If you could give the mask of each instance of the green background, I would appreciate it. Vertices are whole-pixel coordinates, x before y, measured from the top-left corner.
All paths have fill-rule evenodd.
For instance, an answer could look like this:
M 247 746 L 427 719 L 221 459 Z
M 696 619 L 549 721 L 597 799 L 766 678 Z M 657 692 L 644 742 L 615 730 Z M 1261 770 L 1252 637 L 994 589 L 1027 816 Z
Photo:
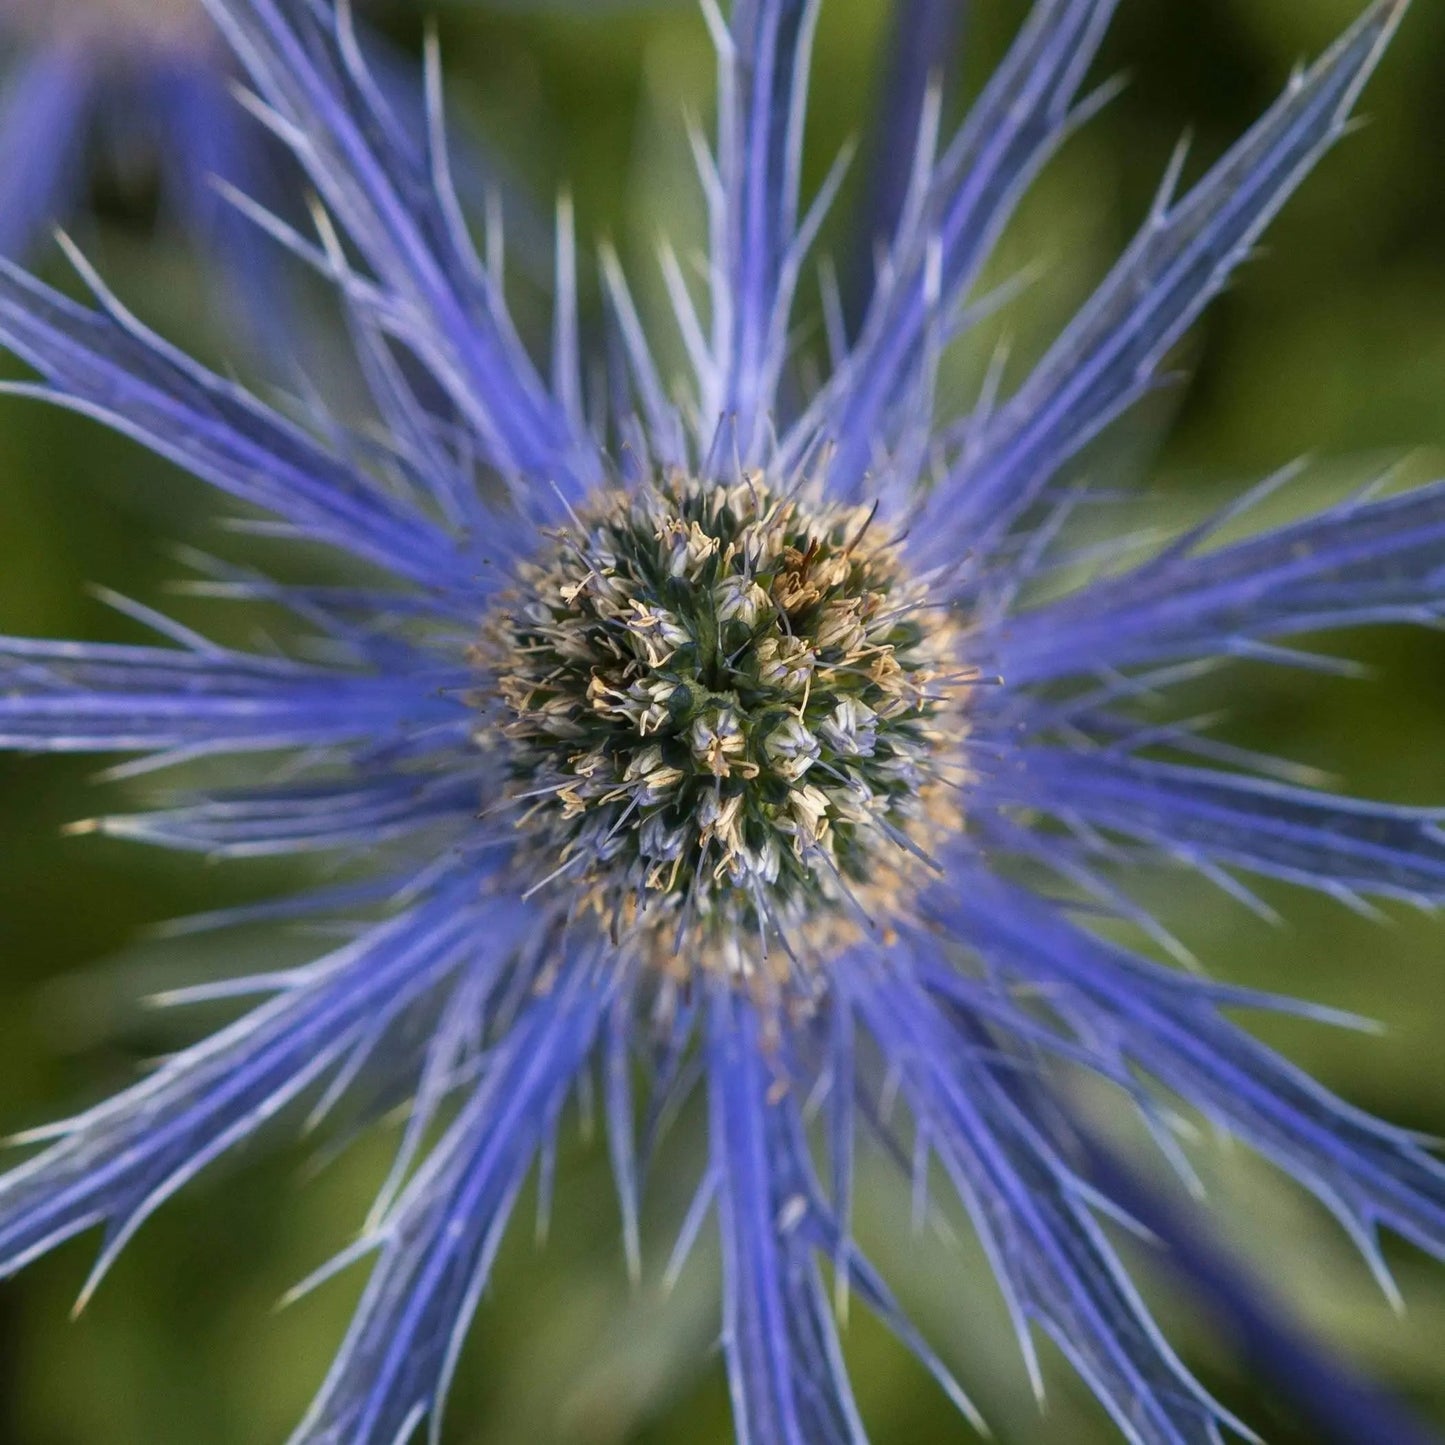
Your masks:
M 1445 471 L 1445 10 L 1419 4 L 1366 100 L 1370 124 L 1331 157 L 1271 233 L 1269 246 L 1183 350 L 1189 383 L 1118 430 L 1103 460 L 1141 491 L 1140 515 L 1175 528 L 1296 455 L 1317 459 L 1269 515 L 1310 507 L 1391 466 L 1408 482 Z M 360 1281 L 356 1273 L 279 1315 L 275 1299 L 351 1236 L 387 1154 L 383 1136 L 318 1169 L 317 1147 L 282 1131 L 206 1175 L 142 1231 L 80 1321 L 67 1318 L 93 1242 L 70 1244 L 0 1290 L 0 1440 L 25 1445 L 257 1445 L 282 1439 L 322 1375 Z M 154 940 L 154 923 L 304 882 L 297 869 L 264 864 L 209 866 L 103 841 L 59 837 L 62 823 L 147 797 L 143 784 L 96 786 L 94 762 L 0 759 L 0 1130 L 27 1126 L 100 1096 L 208 1020 L 138 1009 L 139 995 L 225 967 L 269 967 L 315 944 L 258 933 L 197 943 Z M 567 1145 L 549 1243 L 538 1249 L 525 1200 L 460 1371 L 445 1438 L 456 1445 L 730 1441 L 709 1256 L 703 1252 L 665 1305 L 657 1278 L 697 1156 L 696 1119 L 685 1118 L 651 1204 L 653 1256 L 640 1291 L 627 1286 L 603 1149 L 582 1139 Z M 689 4 L 501 14 L 454 0 L 442 19 L 455 106 L 539 203 L 570 181 L 583 234 L 618 238 L 646 301 L 662 314 L 649 260 L 660 229 L 690 244 L 698 233 L 681 112 L 707 113 L 712 69 L 702 22 Z M 1195 135 L 1194 173 L 1266 106 L 1298 58 L 1318 51 L 1357 11 L 1355 0 L 1126 0 L 1098 73 L 1128 75 L 1125 92 L 1055 163 L 1006 239 L 997 275 L 1038 260 L 1041 277 L 1007 322 L 1017 358 L 1034 353 L 1128 237 L 1179 135 Z M 176 541 L 240 556 L 211 498 L 170 469 L 87 424 L 15 401 L 0 403 L 0 628 L 20 634 L 138 637 L 86 589 L 102 583 L 245 639 L 244 622 L 164 590 L 183 569 L 168 549 Z M 1215 972 L 1365 1012 L 1388 1026 L 1378 1038 L 1271 1023 L 1265 1033 L 1352 1100 L 1404 1123 L 1445 1135 L 1445 1010 L 1439 925 L 1392 907 L 1384 926 L 1284 890 L 1265 890 L 1290 923 L 1266 926 L 1218 896 L 1161 882 L 1149 896 Z M 1228 1237 L 1268 1272 L 1278 1304 L 1445 1430 L 1445 1270 L 1391 1247 L 1409 1309 L 1397 1317 L 1322 1213 L 1242 1153 L 1203 1139 L 1197 1149 Z M 1368 680 L 1333 680 L 1257 670 L 1203 687 L 1189 706 L 1227 709 L 1226 734 L 1337 774 L 1346 789 L 1412 803 L 1445 800 L 1445 648 L 1436 636 L 1393 634 L 1330 640 L 1372 665 Z M 997 1298 L 972 1246 L 914 1237 L 898 1190 L 877 1166 L 865 1171 L 864 1237 L 1006 1442 L 1086 1442 L 1113 1438 L 1081 1387 L 1047 1347 L 1048 1413 L 1035 1407 Z M 140 202 L 109 194 L 105 217 L 78 230 L 123 294 L 164 331 L 247 368 L 220 324 L 215 285 Z M 882 0 L 826 0 L 807 153 L 815 181 L 845 138 L 867 134 L 884 34 Z M 919 1369 L 856 1309 L 846 1346 L 877 1445 L 972 1439 Z M 1273 1440 L 1313 1439 L 1179 1292 L 1146 1272 L 1150 1293 L 1194 1367 Z M 1011 0 L 980 0 L 964 63 L 965 86 L 977 86 L 1022 8 Z M 995 331 L 957 357 L 945 386 L 965 402 Z M 387 24 L 403 45 L 418 43 L 419 16 L 393 10 Z M 847 224 L 828 243 L 846 264 Z

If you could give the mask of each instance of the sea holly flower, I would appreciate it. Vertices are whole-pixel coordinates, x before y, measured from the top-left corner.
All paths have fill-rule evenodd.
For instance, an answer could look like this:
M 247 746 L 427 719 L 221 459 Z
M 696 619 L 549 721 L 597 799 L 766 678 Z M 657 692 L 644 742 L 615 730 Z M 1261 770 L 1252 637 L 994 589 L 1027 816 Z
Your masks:
M 345 8 L 277 0 L 212 0 L 267 121 L 305 168 L 322 205 L 317 239 L 265 224 L 336 285 L 378 413 L 366 427 L 285 415 L 147 332 L 80 262 L 94 304 L 75 304 L 11 266 L 0 272 L 0 338 L 39 375 L 19 388 L 107 422 L 224 491 L 276 535 L 329 549 L 355 578 L 313 586 L 224 571 L 229 594 L 291 609 L 302 637 L 283 655 L 225 648 L 151 612 L 153 646 L 4 639 L 0 741 L 14 750 L 135 753 L 149 766 L 231 757 L 232 781 L 151 813 L 95 820 L 91 829 L 208 855 L 341 853 L 363 873 L 258 913 L 351 919 L 345 940 L 309 964 L 201 991 L 262 1001 L 109 1102 L 36 1135 L 43 1148 L 0 1180 L 0 1270 L 7 1272 L 95 1225 L 104 1232 L 93 1284 L 150 1212 L 234 1144 L 304 1098 L 315 1122 L 352 1094 L 365 1115 L 407 1104 L 397 1160 L 357 1244 L 321 1273 L 369 1256 L 372 1274 L 335 1364 L 294 1441 L 398 1442 L 437 1422 L 463 1339 L 525 1179 L 550 1163 L 568 1097 L 599 1075 L 628 1258 L 640 1268 L 639 1203 L 658 1131 L 694 1089 L 705 1099 L 706 1158 L 676 1257 L 712 1226 L 721 1241 L 723 1343 L 739 1440 L 800 1445 L 864 1439 L 843 1362 L 836 1306 L 850 1292 L 887 1322 L 967 1413 L 972 1410 L 853 1239 L 855 1153 L 876 1141 L 911 1165 L 919 1194 L 940 1177 L 971 1213 L 1030 1356 L 1037 1330 L 1053 1339 L 1133 1442 L 1200 1442 L 1240 1428 L 1189 1374 L 1149 1316 L 1100 1220 L 1128 1202 L 1091 1161 L 1081 1077 L 1138 1113 L 1175 1166 L 1188 1167 L 1175 1105 L 1190 1106 L 1316 1192 L 1382 1273 L 1380 1228 L 1445 1254 L 1445 1171 L 1418 1137 L 1352 1109 L 1250 1035 L 1241 1009 L 1314 1010 L 1155 961 L 1164 933 L 1129 893 L 1140 858 L 1240 891 L 1257 874 L 1353 900 L 1445 898 L 1445 812 L 1356 801 L 1297 786 L 1192 728 L 1162 725 L 1137 705 L 1203 665 L 1245 655 L 1298 660 L 1277 642 L 1329 625 L 1433 623 L 1442 615 L 1445 486 L 1353 500 L 1227 546 L 1206 525 L 1139 560 L 1136 541 L 1080 559 L 1070 545 L 1072 458 L 1158 382 L 1167 355 L 1348 121 L 1405 5 L 1378 0 L 1192 190 L 1171 173 L 1139 237 L 1028 376 L 960 418 L 937 415 L 931 381 L 991 248 L 1030 178 L 1094 104 L 1084 89 L 1112 0 L 1040 0 L 959 132 L 937 145 L 937 106 L 915 94 L 912 176 L 854 338 L 831 326 L 831 370 L 811 392 L 795 352 L 794 301 L 836 175 L 805 205 L 800 158 L 815 3 L 771 0 L 703 7 L 719 54 L 718 143 L 697 147 L 712 226 L 704 298 L 672 267 L 672 296 L 693 372 L 680 389 L 665 381 L 617 260 L 604 254 L 611 369 L 583 366 L 571 218 L 561 210 L 551 363 L 540 367 L 511 325 L 500 274 L 479 259 L 452 190 L 440 124 L 412 143 L 366 72 Z

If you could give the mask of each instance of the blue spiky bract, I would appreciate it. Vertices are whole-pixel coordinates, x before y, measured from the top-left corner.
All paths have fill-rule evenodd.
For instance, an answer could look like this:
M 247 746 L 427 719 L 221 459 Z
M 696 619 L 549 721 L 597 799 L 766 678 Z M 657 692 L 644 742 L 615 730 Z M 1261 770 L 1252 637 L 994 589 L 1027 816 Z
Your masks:
M 1237 1427 L 1170 1352 L 1100 1223 L 1111 1199 L 1086 1170 L 1069 1083 L 1081 1070 L 1113 1088 L 1183 1168 L 1165 1090 L 1314 1190 L 1380 1270 L 1380 1228 L 1445 1254 L 1445 1173 L 1415 1136 L 1351 1109 L 1249 1034 L 1239 1010 L 1298 1007 L 1166 966 L 1091 925 L 1100 912 L 1161 938 L 1128 892 L 1128 861 L 1154 857 L 1237 891 L 1259 874 L 1357 902 L 1378 896 L 1434 906 L 1445 896 L 1442 813 L 1347 800 L 1282 782 L 1193 732 L 1144 727 L 1134 701 L 1205 662 L 1251 655 L 1288 662 L 1281 640 L 1329 626 L 1438 622 L 1445 593 L 1445 486 L 1350 502 L 1229 546 L 1205 526 L 1140 561 L 1108 557 L 1084 583 L 1057 565 L 1080 494 L 1060 480 L 1079 450 L 1159 383 L 1163 361 L 1321 155 L 1341 135 L 1405 5 L 1379 0 L 1190 191 L 1166 184 L 1139 236 L 1027 378 L 960 419 L 936 417 L 931 382 L 989 252 L 1030 180 L 1095 102 L 1084 88 L 1113 0 L 1040 0 L 958 133 L 941 141 L 925 68 L 898 51 L 908 185 L 875 224 L 890 246 L 853 328 L 833 327 L 832 369 L 810 393 L 792 351 L 794 300 L 837 175 L 809 202 L 800 193 L 800 154 L 815 3 L 737 0 L 730 15 L 704 5 L 719 57 L 719 137 L 696 147 L 712 224 L 704 297 L 669 258 L 668 277 L 693 373 L 683 392 L 663 377 L 616 258 L 602 257 L 612 364 L 598 398 L 580 352 L 571 214 L 562 208 L 551 365 L 540 368 L 509 320 L 501 277 L 479 259 L 450 182 L 434 53 L 425 136 L 399 124 L 365 67 L 347 9 L 299 0 L 213 0 L 212 11 L 251 79 L 253 111 L 292 148 L 322 203 L 316 239 L 254 217 L 335 284 L 380 421 L 362 429 L 281 413 L 147 332 L 81 263 L 93 303 L 77 305 L 8 265 L 0 273 L 0 339 L 37 374 L 22 390 L 106 422 L 226 493 L 273 534 L 329 549 L 356 572 L 352 585 L 305 588 L 232 573 L 218 579 L 229 593 L 289 606 L 311 637 L 289 657 L 234 651 L 144 612 L 165 637 L 153 646 L 0 640 L 0 743 L 19 751 L 134 752 L 148 767 L 219 755 L 236 759 L 235 786 L 93 828 L 208 856 L 347 853 L 389 860 L 364 880 L 276 904 L 277 917 L 341 912 L 358 920 L 346 942 L 306 966 L 232 985 L 264 1000 L 115 1099 L 43 1133 L 44 1149 L 0 1180 L 0 1272 L 98 1225 L 105 1241 L 95 1278 L 163 1199 L 294 1100 L 321 1116 L 352 1091 L 374 1112 L 409 1100 L 400 1156 L 353 1258 L 375 1257 L 354 1323 L 295 1444 L 391 1445 L 437 1423 L 456 1357 L 514 1205 L 579 1081 L 599 1070 L 629 1255 L 636 1261 L 640 1180 L 656 1124 L 696 1080 L 706 1102 L 707 1158 L 681 1249 L 711 1220 L 721 1236 L 723 1339 L 738 1439 L 758 1445 L 837 1445 L 865 1437 L 842 1361 L 833 1297 L 851 1289 L 969 1406 L 851 1238 L 852 1169 L 860 1134 L 949 1183 L 970 1211 L 1026 1345 L 1051 1336 L 1133 1442 L 1208 1442 Z M 665 965 L 592 919 L 567 878 L 533 874 L 475 650 L 482 625 L 543 549 L 579 545 L 579 515 L 674 475 L 700 486 L 816 487 L 829 505 L 862 508 L 961 635 L 971 686 L 952 775 L 960 821 L 928 848 L 929 880 L 824 956 L 775 935 L 769 966 L 720 967 L 700 934 Z M 915 1148 L 879 1100 L 883 1082 L 914 1122 Z M 295 755 L 281 782 L 262 755 Z M 609 832 L 648 822 L 646 802 Z M 768 894 L 754 910 L 768 947 Z

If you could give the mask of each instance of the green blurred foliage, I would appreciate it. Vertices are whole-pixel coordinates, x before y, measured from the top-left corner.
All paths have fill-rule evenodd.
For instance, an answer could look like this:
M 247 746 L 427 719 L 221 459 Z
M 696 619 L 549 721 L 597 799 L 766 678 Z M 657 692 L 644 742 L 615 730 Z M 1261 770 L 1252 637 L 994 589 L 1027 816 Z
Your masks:
M 1445 449 L 1445 190 L 1438 170 L 1445 101 L 1445 9 L 1420 4 L 1367 98 L 1368 125 L 1325 163 L 1183 354 L 1190 380 L 1121 428 L 1104 455 L 1121 478 L 1140 485 L 1139 518 L 1178 528 L 1245 484 L 1308 451 L 1320 460 L 1270 511 L 1273 520 L 1394 466 L 1405 481 L 1439 474 Z M 355 1230 L 386 1154 L 382 1136 L 317 1170 L 314 1147 L 281 1132 L 205 1176 L 141 1232 L 83 1318 L 71 1324 L 67 1309 L 89 1265 L 87 1244 L 70 1244 L 0 1292 L 0 1440 L 21 1445 L 256 1445 L 282 1439 L 322 1374 L 359 1284 L 354 1274 L 279 1315 L 272 1303 Z M 167 984 L 296 955 L 308 941 L 255 935 L 189 945 L 151 941 L 150 924 L 304 882 L 296 869 L 247 864 L 212 867 L 58 832 L 66 821 L 147 797 L 144 785 L 95 784 L 91 763 L 0 759 L 0 916 L 4 947 L 0 1128 L 21 1127 L 98 1097 L 211 1021 L 144 1011 L 135 999 Z M 640 1290 L 626 1283 L 604 1157 L 594 1141 L 569 1143 L 546 1248 L 538 1247 L 524 1202 L 461 1369 L 446 1438 L 455 1445 L 724 1445 L 729 1439 L 709 1254 L 701 1252 L 664 1306 L 659 1256 L 685 1205 L 700 1140 L 690 1115 L 657 1171 L 649 1213 L 655 1250 Z M 682 114 L 706 116 L 713 68 L 701 21 L 689 4 L 551 6 L 544 17 L 451 0 L 442 19 L 454 103 L 544 212 L 558 187 L 571 186 L 583 235 L 616 239 L 664 336 L 665 304 L 651 261 L 660 232 L 691 248 L 701 236 Z M 1214 156 L 1268 104 L 1298 57 L 1318 50 L 1359 9 L 1359 0 L 1126 0 L 1102 70 L 1131 77 L 1120 99 L 1053 166 L 1004 242 L 996 277 L 1042 261 L 1041 277 L 1003 323 L 963 348 L 946 381 L 963 406 L 1001 329 L 1022 365 L 1100 274 L 1140 218 L 1175 141 L 1191 130 L 1196 168 Z M 249 622 L 166 592 L 175 541 L 236 554 L 212 499 L 130 445 L 32 404 L 0 407 L 0 626 L 17 633 L 129 638 L 137 633 L 86 589 L 114 587 L 245 639 Z M 1291 922 L 1281 929 L 1161 877 L 1150 899 L 1216 972 L 1368 1013 L 1387 1026 L 1377 1039 L 1271 1021 L 1260 1030 L 1350 1098 L 1402 1122 L 1445 1135 L 1440 928 L 1396 909 L 1387 927 L 1272 889 Z M 1262 1266 L 1286 1309 L 1445 1428 L 1445 1275 L 1405 1249 L 1393 1252 L 1410 1311 L 1397 1319 L 1321 1212 L 1236 1149 L 1198 1145 L 1223 1229 Z M 1365 682 L 1262 672 L 1201 686 L 1189 705 L 1224 710 L 1227 735 L 1338 774 L 1346 788 L 1411 802 L 1445 798 L 1445 647 L 1433 636 L 1330 638 L 1376 670 Z M 1085 1391 L 1047 1350 L 1048 1413 L 1035 1406 L 997 1294 L 965 1229 L 954 1246 L 912 1232 L 898 1183 L 876 1162 L 865 1174 L 863 1236 L 1008 1442 L 1080 1445 L 1113 1439 Z M 214 285 L 150 216 L 117 205 L 81 237 L 126 298 L 170 335 L 248 368 L 224 333 Z M 827 0 L 809 133 L 809 175 L 817 180 L 845 139 L 867 135 L 885 27 L 883 0 Z M 971 1435 L 900 1349 L 855 1309 L 846 1345 L 877 1445 L 964 1441 Z M 1206 1380 L 1278 1442 L 1311 1439 L 1177 1289 L 1155 1279 L 1149 1292 Z M 979 0 L 964 61 L 965 90 L 986 75 L 1021 10 L 1012 0 Z M 845 269 L 850 194 L 827 239 Z M 398 40 L 417 44 L 422 21 L 410 10 L 392 15 Z M 521 285 L 518 311 L 540 323 L 542 299 Z

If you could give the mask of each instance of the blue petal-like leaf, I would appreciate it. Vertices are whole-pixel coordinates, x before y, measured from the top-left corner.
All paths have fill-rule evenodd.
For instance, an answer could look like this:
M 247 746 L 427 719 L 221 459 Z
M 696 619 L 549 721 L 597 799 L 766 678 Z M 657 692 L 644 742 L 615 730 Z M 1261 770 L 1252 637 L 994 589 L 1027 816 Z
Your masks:
M 87 273 L 102 303 L 102 310 L 85 309 L 5 262 L 0 262 L 0 341 L 41 373 L 45 385 L 32 389 L 46 400 L 99 420 L 243 502 L 279 517 L 308 539 L 335 546 L 421 586 L 466 587 L 475 566 L 440 526 L 389 494 L 376 481 L 235 384 L 217 376 L 140 325 Z
M 208 646 L 189 649 L 0 638 L 0 746 L 17 750 L 63 752 L 136 751 L 187 754 L 317 746 L 365 739 L 373 746 L 401 741 L 408 733 L 448 732 L 458 740 L 465 731 L 465 710 L 433 689 L 467 682 L 452 672 L 417 673 L 398 687 L 398 676 L 332 670 Z
M 1204 860 L 1277 876 L 1319 890 L 1392 896 L 1423 903 L 1445 902 L 1445 810 L 1400 807 L 1333 796 L 1269 780 L 1141 759 L 1105 749 L 1072 753 L 1032 746 L 1019 751 L 1016 767 L 1002 770 L 984 786 L 1002 800 L 1115 831 L 1151 844 L 1160 854 L 1188 863 Z
M 1429 1156 L 1419 1139 L 1348 1105 L 1224 1016 L 1211 984 L 1161 967 L 1080 930 L 1036 898 L 961 872 L 949 894 L 932 905 L 951 931 L 1007 977 L 1044 989 L 1061 1019 L 1144 1070 L 1249 1143 L 1316 1193 L 1336 1214 L 1375 1263 L 1374 1230 L 1382 1224 L 1445 1258 L 1445 1165 Z
M 144 1081 L 89 1112 L 33 1136 L 55 1140 L 42 1153 L 0 1178 L 0 1274 L 10 1274 L 33 1258 L 96 1223 L 106 1225 L 106 1244 L 86 1291 L 91 1289 L 128 1239 L 162 1202 L 233 1145 L 252 1133 L 299 1093 L 339 1065 L 351 1049 L 436 989 L 441 979 L 475 953 L 482 929 L 490 931 L 500 961 L 534 921 L 529 911 L 511 903 L 487 907 L 476 897 L 477 879 L 468 879 L 281 981 L 278 996 L 204 1042 L 173 1057 Z
M 602 478 L 601 459 L 591 438 L 579 433 L 567 409 L 551 396 L 512 327 L 499 278 L 490 274 L 473 251 L 449 173 L 436 68 L 432 66 L 427 128 L 420 138 L 399 121 L 364 57 L 351 25 L 350 7 L 262 0 L 207 0 L 208 8 L 232 43 L 274 122 L 333 215 L 387 293 L 376 319 L 412 349 L 487 446 L 489 458 L 509 478 L 524 478 L 536 486 L 541 503 L 547 504 L 546 483 L 578 497 Z
M 853 239 L 859 276 L 853 302 L 860 315 L 867 312 L 876 282 L 877 250 L 886 251 L 894 246 L 909 198 L 910 180 L 928 116 L 930 87 L 946 81 L 963 24 L 967 0 L 894 0 L 889 60 L 881 89 L 881 110 L 869 146 L 871 153 L 867 192 Z
M 1035 684 L 1114 668 L 1199 656 L 1249 654 L 1251 643 L 1321 629 L 1383 623 L 1436 624 L 1445 611 L 1445 484 L 1439 483 L 1381 501 L 1354 501 L 1231 546 L 1198 552 L 1195 544 L 1209 535 L 1206 527 L 1146 563 L 1011 619 L 1001 640 L 1000 661 L 1012 682 Z
M 381 1253 L 337 1362 L 308 1416 L 292 1437 L 292 1445 L 403 1445 L 430 1419 L 433 1441 L 440 1438 L 440 1414 L 463 1335 L 488 1276 L 517 1195 L 593 1044 L 608 998 L 609 980 L 591 961 L 567 965 L 546 990 L 538 990 L 495 1045 L 483 1076 L 453 1124 L 367 1242 Z
M 385 773 L 333 783 L 318 783 L 208 795 L 170 809 L 101 818 L 85 829 L 173 849 L 230 857 L 273 856 L 329 849 L 371 850 L 382 842 L 446 824 L 463 825 L 476 818 L 483 795 L 481 780 L 461 765 L 437 772 Z
M 1281 100 L 1189 194 L 1175 204 L 1165 194 L 1141 234 L 1082 311 L 1015 394 L 976 430 L 959 464 L 926 505 L 921 556 L 934 563 L 955 562 L 962 551 L 998 537 L 1040 494 L 1066 461 L 1157 382 L 1159 364 L 1246 257 L 1267 225 L 1325 152 L 1344 132 L 1355 104 L 1402 15 L 1407 0 L 1378 0 L 1310 71 L 1298 75 Z
M 1067 131 L 1077 94 L 1114 9 L 1116 0 L 1038 0 L 1011 50 L 950 147 L 926 179 L 923 191 L 903 202 L 903 224 L 855 348 L 814 413 L 837 448 L 828 465 L 829 485 L 844 494 L 855 494 L 875 460 L 887 410 L 912 379 L 926 330 L 948 316 L 974 279 L 1031 180 Z M 912 164 L 913 157 L 893 156 L 888 163 L 899 169 Z
M 715 214 L 714 351 L 723 386 L 720 411 L 734 419 L 743 456 L 752 454 L 760 422 L 772 404 L 786 345 L 793 284 L 787 280 L 788 256 L 797 234 L 803 122 L 809 59 L 819 0 L 737 0 L 720 58 L 722 73 L 718 164 L 721 192 Z
M 789 1080 L 770 1065 L 755 1007 L 721 989 L 712 1002 L 707 1040 L 711 1152 L 718 1184 L 717 1206 L 723 1247 L 724 1289 L 724 1338 L 737 1434 L 741 1445 L 860 1445 L 865 1439 L 844 1370 L 829 1305 L 813 1256 L 815 1245 L 804 1227 L 811 1207 L 799 1161 L 788 1156 L 786 1138 L 777 1123 L 781 1104 L 769 1092 L 789 1088 Z
M 861 970 L 844 985 L 853 1004 L 879 1046 L 946 1171 L 969 1208 L 1018 1322 L 1021 1338 L 1035 1371 L 1026 1325 L 1031 1319 L 1044 1327 L 1111 1412 L 1123 1433 L 1136 1445 L 1219 1445 L 1219 1424 L 1230 1419 L 1190 1376 L 1166 1345 L 1093 1215 L 1088 1190 L 1019 1107 L 972 1040 L 962 1035 L 916 981 L 903 977 L 867 977 Z

